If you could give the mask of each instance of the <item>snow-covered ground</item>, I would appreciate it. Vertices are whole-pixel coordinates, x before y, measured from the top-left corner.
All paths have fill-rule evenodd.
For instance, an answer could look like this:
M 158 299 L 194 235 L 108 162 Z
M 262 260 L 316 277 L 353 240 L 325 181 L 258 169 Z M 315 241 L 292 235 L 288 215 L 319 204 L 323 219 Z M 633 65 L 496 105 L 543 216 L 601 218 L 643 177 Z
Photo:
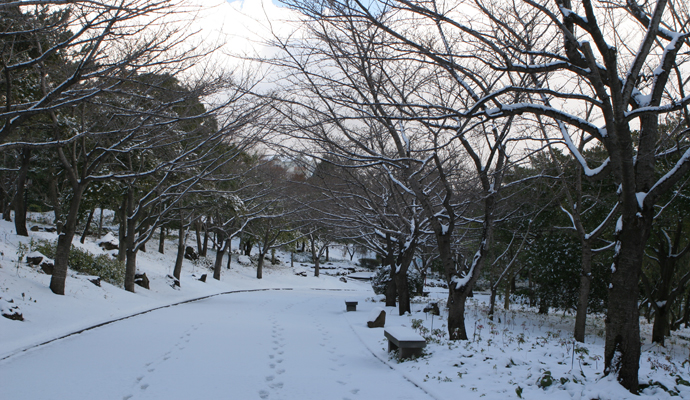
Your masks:
M 575 345 L 570 338 L 574 319 L 567 315 L 541 316 L 518 306 L 498 314 L 493 323 L 486 318 L 487 296 L 479 295 L 469 301 L 467 317 L 468 342 L 451 342 L 446 339 L 442 288 L 427 288 L 441 305 L 441 316 L 433 317 L 422 312 L 430 299 L 415 299 L 411 315 L 398 316 L 396 308 L 386 308 L 386 327 L 406 326 L 423 334 L 429 340 L 422 358 L 400 361 L 388 353 L 382 329 L 365 326 L 372 310 L 383 306 L 367 282 L 355 279 L 340 280 L 351 264 L 346 256 L 332 261 L 317 279 L 308 263 L 296 261 L 294 270 L 289 267 L 289 255 L 279 252 L 280 265 L 268 264 L 262 280 L 256 280 L 254 265 L 239 265 L 234 257 L 231 270 L 224 269 L 221 281 L 212 280 L 210 271 L 185 260 L 180 289 L 174 289 L 166 276 L 172 272 L 176 247 L 171 239 L 162 255 L 152 246 L 138 257 L 139 270 L 151 279 L 151 290 L 139 288 L 132 294 L 103 282 L 101 288 L 75 273 L 68 278 L 66 296 L 55 296 L 48 288 L 50 277 L 16 260 L 19 240 L 28 245 L 30 240 L 13 235 L 13 225 L 0 220 L 0 306 L 20 308 L 24 321 L 0 318 L 0 399 L 352 399 L 453 399 L 457 398 L 596 399 L 640 398 L 645 399 L 690 398 L 690 365 L 687 341 L 675 334 L 664 349 L 644 341 L 639 382 L 651 385 L 636 397 L 603 375 L 603 321 L 592 318 L 586 345 Z M 345 300 L 358 300 L 357 312 L 345 312 Z M 83 247 L 96 254 L 103 251 L 89 239 Z M 54 238 L 54 234 L 31 231 L 32 239 Z M 210 274 L 205 283 L 197 279 L 203 273 Z

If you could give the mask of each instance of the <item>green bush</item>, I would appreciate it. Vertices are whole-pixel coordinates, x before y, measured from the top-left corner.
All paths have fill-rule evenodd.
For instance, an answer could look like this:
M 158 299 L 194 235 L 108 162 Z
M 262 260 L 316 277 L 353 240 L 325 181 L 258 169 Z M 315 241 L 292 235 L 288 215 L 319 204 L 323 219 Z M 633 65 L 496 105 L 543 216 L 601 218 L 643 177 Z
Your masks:
M 123 264 L 109 255 L 103 254 L 99 255 L 95 255 L 85 250 L 73 246 L 70 251 L 68 263 L 71 269 L 83 274 L 99 276 L 103 280 L 117 286 L 123 286 L 124 282 L 125 268 Z M 54 259 L 56 254 L 57 242 L 42 241 L 32 242 L 32 249 L 39 252 L 47 257 Z
M 359 259 L 359 266 L 363 268 L 370 269 L 372 270 L 378 267 L 380 264 L 379 260 L 375 258 L 363 258 Z
M 387 284 L 390 280 L 390 266 L 383 266 L 377 270 L 372 280 L 372 288 L 376 294 L 385 294 Z M 409 295 L 412 296 L 418 295 L 422 293 L 423 285 L 423 277 L 418 271 L 410 269 L 407 274 L 407 280 Z

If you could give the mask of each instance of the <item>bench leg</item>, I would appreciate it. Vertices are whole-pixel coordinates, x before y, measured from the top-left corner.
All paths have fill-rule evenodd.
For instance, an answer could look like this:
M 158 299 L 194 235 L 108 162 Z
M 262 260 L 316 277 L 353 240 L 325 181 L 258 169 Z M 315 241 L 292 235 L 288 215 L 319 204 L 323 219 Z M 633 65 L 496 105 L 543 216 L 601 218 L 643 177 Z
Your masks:
M 400 348 L 399 357 L 402 359 L 413 357 L 420 357 L 422 354 L 422 348 Z
M 394 344 L 391 340 L 388 340 L 388 351 L 389 353 L 393 351 L 398 350 L 398 346 Z

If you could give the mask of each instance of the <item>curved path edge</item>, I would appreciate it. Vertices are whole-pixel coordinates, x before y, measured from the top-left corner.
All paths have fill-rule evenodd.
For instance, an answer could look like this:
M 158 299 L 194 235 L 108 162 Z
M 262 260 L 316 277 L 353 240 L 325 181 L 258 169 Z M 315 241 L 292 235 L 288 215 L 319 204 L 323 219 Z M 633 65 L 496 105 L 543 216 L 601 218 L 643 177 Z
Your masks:
M 221 292 L 185 300 L 157 307 L 116 318 L 80 329 L 45 341 L 27 346 L 11 351 L 0 359 L 0 361 L 4 361 L 33 349 L 73 336 L 104 326 L 138 316 L 162 309 L 168 308 L 194 302 L 199 301 L 218 296 L 239 293 L 255 292 L 277 290 L 294 290 L 294 288 L 260 288 L 258 289 L 246 289 Z M 311 290 L 321 290 L 346 291 L 350 289 L 331 289 L 311 288 Z

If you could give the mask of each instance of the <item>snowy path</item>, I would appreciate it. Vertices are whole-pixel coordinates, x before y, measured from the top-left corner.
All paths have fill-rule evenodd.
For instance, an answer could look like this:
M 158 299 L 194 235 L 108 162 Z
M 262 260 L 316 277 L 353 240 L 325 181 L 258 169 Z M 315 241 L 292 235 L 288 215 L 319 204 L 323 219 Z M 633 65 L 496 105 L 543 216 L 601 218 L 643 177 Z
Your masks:
M 353 296 L 352 292 L 300 290 L 240 293 L 221 296 L 156 311 L 102 327 L 34 349 L 0 363 L 0 399 L 300 399 L 430 399 L 431 397 L 376 358 L 362 342 L 357 334 L 383 334 L 380 329 L 366 333 L 358 326 L 365 321 L 366 312 L 345 314 L 343 300 Z

